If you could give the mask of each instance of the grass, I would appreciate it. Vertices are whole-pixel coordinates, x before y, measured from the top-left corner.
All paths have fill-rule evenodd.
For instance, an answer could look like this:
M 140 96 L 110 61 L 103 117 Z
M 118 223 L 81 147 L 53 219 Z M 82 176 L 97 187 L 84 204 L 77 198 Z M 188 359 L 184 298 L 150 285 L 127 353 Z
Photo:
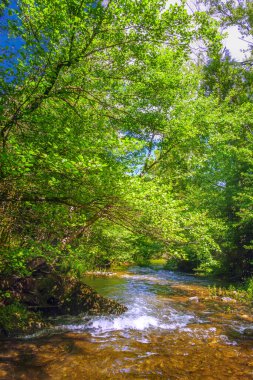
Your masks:
M 149 261 L 149 265 L 158 265 L 165 266 L 167 262 L 167 260 L 162 258 L 158 259 L 152 259 Z
M 210 296 L 215 297 L 229 297 L 243 303 L 252 304 L 253 302 L 253 278 L 250 278 L 252 279 L 248 279 L 243 285 L 234 286 L 236 285 L 230 285 L 227 287 L 217 287 L 216 285 L 210 286 L 209 287 L 209 292 Z

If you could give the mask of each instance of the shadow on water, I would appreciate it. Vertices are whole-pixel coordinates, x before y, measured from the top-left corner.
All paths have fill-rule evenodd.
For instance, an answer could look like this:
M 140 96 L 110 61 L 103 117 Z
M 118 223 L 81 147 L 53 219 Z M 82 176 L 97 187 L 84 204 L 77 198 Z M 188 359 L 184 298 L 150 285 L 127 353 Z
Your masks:
M 73 338 L 62 335 L 56 335 L 50 338 L 46 337 L 27 341 L 23 339 L 17 340 L 4 340 L 0 341 L 0 380 L 43 380 L 52 379 L 51 375 L 48 373 L 47 368 L 57 363 L 64 361 L 67 357 L 79 355 L 85 355 L 85 350 L 82 348 L 77 346 L 77 342 L 79 339 L 84 340 L 85 338 L 77 336 Z

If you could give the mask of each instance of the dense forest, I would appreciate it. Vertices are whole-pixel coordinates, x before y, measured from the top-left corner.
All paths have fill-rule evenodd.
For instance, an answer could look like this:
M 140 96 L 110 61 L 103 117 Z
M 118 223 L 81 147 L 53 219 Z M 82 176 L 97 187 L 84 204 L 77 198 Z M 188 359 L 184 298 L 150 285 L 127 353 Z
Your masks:
M 144 263 L 153 258 L 166 258 L 168 268 L 226 277 L 234 281 L 250 280 L 253 266 L 253 112 L 252 101 L 253 61 L 252 57 L 253 5 L 250 1 L 232 0 L 222 1 L 198 1 L 190 10 L 185 1 L 173 5 L 164 0 L 105 0 L 101 1 L 71 0 L 4 0 L 0 6 L 0 18 L 2 35 L 0 69 L 0 163 L 0 271 L 2 279 L 11 276 L 28 277 L 31 260 L 39 257 L 61 272 L 77 275 L 86 271 L 119 263 Z M 225 29 L 235 25 L 249 45 L 243 61 L 234 60 L 223 44 Z

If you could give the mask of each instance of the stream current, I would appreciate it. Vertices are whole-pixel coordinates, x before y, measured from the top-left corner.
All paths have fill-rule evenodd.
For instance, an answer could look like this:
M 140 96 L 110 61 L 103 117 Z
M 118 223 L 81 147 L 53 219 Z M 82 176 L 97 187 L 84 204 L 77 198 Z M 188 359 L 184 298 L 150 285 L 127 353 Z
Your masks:
M 184 380 L 188 379 L 199 380 L 205 379 L 216 380 L 222 379 L 241 380 L 253 379 L 253 332 L 252 319 L 249 311 L 228 299 L 212 299 L 209 294 L 207 282 L 194 277 L 158 269 L 134 267 L 125 272 L 102 277 L 88 276 L 83 280 L 102 295 L 115 299 L 128 307 L 128 311 L 119 316 L 103 316 L 97 317 L 79 316 L 54 319 L 54 327 L 20 339 L 0 342 L 0 379 L 44 380 L 51 379 L 57 380 L 68 379 L 72 380 L 121 379 L 151 379 Z

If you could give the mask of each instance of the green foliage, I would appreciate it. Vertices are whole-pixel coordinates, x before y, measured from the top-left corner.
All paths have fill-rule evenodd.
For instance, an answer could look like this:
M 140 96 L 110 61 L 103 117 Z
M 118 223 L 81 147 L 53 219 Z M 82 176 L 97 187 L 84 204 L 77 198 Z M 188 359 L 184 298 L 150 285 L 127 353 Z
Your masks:
M 245 288 L 247 295 L 247 296 L 253 303 L 253 279 L 252 277 L 248 279 L 245 284 Z
M 5 335 L 12 336 L 16 334 L 25 333 L 29 331 L 37 326 L 38 328 L 42 323 L 39 315 L 28 311 L 25 307 L 18 303 L 12 303 L 8 305 L 0 308 L 0 332 Z
M 252 68 L 248 65 L 240 65 L 223 55 L 218 21 L 204 12 L 188 13 L 185 4 L 168 6 L 165 0 L 134 2 L 130 0 L 100 1 L 94 4 L 72 0 L 19 0 L 17 9 L 9 9 L 13 14 L 8 25 L 9 36 L 23 40 L 15 60 L 8 48 L 4 49 L 4 60 L 0 62 L 1 85 L 0 114 L 1 147 L 0 156 L 0 237 L 1 249 L 0 270 L 3 275 L 27 275 L 29 261 L 36 256 L 42 257 L 61 270 L 80 274 L 85 270 L 126 262 L 148 262 L 152 257 L 165 256 L 172 266 L 204 273 L 225 273 L 237 278 L 250 276 L 253 267 L 252 204 Z M 191 47 L 201 40 L 206 48 L 206 57 L 196 63 L 192 58 Z M 246 7 L 247 19 L 250 25 L 250 7 Z M 233 20 L 239 20 L 236 7 Z
M 253 281 L 252 277 L 246 281 L 242 284 L 230 285 L 226 287 L 222 287 L 222 286 L 217 287 L 216 285 L 210 286 L 209 287 L 209 292 L 210 296 L 215 297 L 229 297 L 243 303 L 247 303 L 252 304 L 253 300 Z
M 8 275 L 17 274 L 23 276 L 27 275 L 29 274 L 29 270 L 27 268 L 27 263 L 28 259 L 32 258 L 32 255 L 30 250 L 15 249 L 13 250 L 7 249 L 9 250 L 1 252 L 0 265 L 0 272 L 4 275 Z

